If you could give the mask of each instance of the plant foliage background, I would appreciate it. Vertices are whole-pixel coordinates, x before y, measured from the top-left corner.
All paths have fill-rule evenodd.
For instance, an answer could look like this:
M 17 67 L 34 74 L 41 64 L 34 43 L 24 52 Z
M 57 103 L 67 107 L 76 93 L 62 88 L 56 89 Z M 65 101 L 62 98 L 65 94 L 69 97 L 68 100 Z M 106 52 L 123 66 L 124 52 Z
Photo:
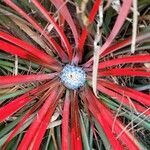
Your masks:
M 1 149 L 15 150 L 16 149 L 65 149 L 83 149 L 90 150 L 95 149 L 102 150 L 113 149 L 117 150 L 120 149 L 150 149 L 150 67 L 150 6 L 150 0 L 138 0 L 138 19 L 135 52 L 131 53 L 133 17 L 133 13 L 132 0 L 116 0 L 112 1 L 106 0 L 72 0 L 37 0 L 1 0 L 0 3 L 0 145 Z M 66 64 L 70 64 L 82 67 L 86 72 L 86 82 L 84 86 L 76 90 L 71 90 L 65 87 L 61 81 L 59 75 L 61 71 Z

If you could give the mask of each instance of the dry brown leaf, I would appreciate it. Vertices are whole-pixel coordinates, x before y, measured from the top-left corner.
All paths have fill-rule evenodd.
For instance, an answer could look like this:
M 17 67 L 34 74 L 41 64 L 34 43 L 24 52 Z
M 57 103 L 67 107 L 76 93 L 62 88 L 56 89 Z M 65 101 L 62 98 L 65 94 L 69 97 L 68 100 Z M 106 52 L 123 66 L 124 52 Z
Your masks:
M 52 52 L 46 44 L 41 38 L 39 34 L 33 31 L 32 31 L 30 27 L 19 20 L 15 18 L 11 17 L 10 17 L 14 23 L 16 23 L 20 28 L 21 29 L 27 34 L 28 34 L 28 36 L 32 39 L 45 50 L 48 54 L 53 55 L 53 53 Z

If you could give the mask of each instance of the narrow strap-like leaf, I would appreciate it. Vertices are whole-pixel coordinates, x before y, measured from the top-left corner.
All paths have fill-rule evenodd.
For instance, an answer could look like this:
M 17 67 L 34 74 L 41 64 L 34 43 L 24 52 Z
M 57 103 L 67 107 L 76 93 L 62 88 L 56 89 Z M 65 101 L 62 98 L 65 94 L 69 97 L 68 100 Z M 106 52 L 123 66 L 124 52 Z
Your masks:
M 63 116 L 62 123 L 62 150 L 69 150 L 70 148 L 70 146 L 69 135 L 70 137 L 69 132 L 69 113 L 70 115 L 69 111 L 70 105 L 70 100 L 69 91 L 66 92 L 66 93 L 64 105 L 63 111 L 63 115 L 61 116 Z
M 76 92 L 75 90 L 73 94 L 72 92 L 71 99 L 71 149 L 74 150 L 82 150 L 82 143 L 81 136 L 80 127 L 79 123 L 81 122 L 79 122 L 78 105 Z
M 66 48 L 66 50 L 68 54 L 70 60 L 71 62 L 73 52 L 72 49 L 72 48 L 67 38 L 62 29 L 54 20 L 54 18 L 50 15 L 49 14 L 47 10 L 36 0 L 32 0 L 32 3 L 42 12 L 40 13 L 44 13 L 43 14 L 48 21 L 54 25 L 54 27 L 60 36 L 63 41 Z
M 56 75 L 56 73 L 52 73 L 50 74 L 38 74 L 24 75 L 8 76 L 0 76 L 0 86 L 2 86 L 6 87 L 18 84 L 37 81 L 49 80 L 55 77 Z
M 49 82 L 45 84 L 38 87 L 34 89 L 29 91 L 21 96 L 15 99 L 9 103 L 0 108 L 0 122 L 4 121 L 7 117 L 9 117 L 20 109 L 25 105 L 28 103 L 38 95 L 42 92 L 48 88 L 49 88 L 50 84 Z
M 113 125 L 114 117 L 111 111 L 105 106 L 104 105 L 102 102 L 95 97 L 91 90 L 88 90 L 88 94 L 89 94 L 87 97 L 90 107 L 92 104 L 93 108 L 93 113 L 95 111 L 95 113 L 97 112 L 95 110 L 98 109 L 96 110 L 100 112 L 96 114 L 94 114 L 100 117 L 100 115 L 102 119 L 101 122 L 104 118 L 105 122 L 104 126 L 103 128 L 106 133 L 105 127 L 106 129 L 107 125 L 106 125 L 107 123 L 110 129 L 111 129 Z M 127 146 L 126 147 L 130 148 L 134 150 L 138 150 L 139 148 L 139 144 L 138 146 L 137 142 L 129 132 L 125 131 L 120 138 L 122 142 L 123 143 Z M 115 127 L 114 133 L 118 133 L 117 134 L 122 131 L 123 127 L 123 125 L 121 125 L 121 124 L 117 119 L 116 122 Z M 112 148 L 116 149 L 124 149 L 124 145 L 121 145 L 117 148 L 117 145 L 113 145 L 114 147 Z M 115 136 L 115 140 L 116 140 L 120 141 L 118 140 Z M 91 102 L 89 98 L 93 99 L 92 100 Z M 112 130 L 109 132 L 113 133 Z M 101 126 L 103 126 L 102 123 Z M 110 138 L 114 138 L 112 137 L 111 137 Z M 95 109 L 94 111 L 94 107 Z M 108 128 L 107 130 L 109 130 Z M 107 139 L 109 140 L 111 139 Z M 114 140 L 113 142 L 115 142 Z
M 79 45 L 78 46 L 80 61 L 82 58 L 84 50 L 83 47 L 85 43 L 85 41 L 88 35 L 88 30 L 86 26 L 84 27 L 83 27 L 81 35 L 79 41 Z M 89 14 L 88 19 L 88 25 L 92 23 L 93 22 L 99 8 L 99 6 L 100 6 L 102 1 L 100 0 L 95 0 L 94 3 L 94 4 Z
M 43 62 L 48 63 L 54 63 L 58 64 L 58 62 L 52 57 L 40 50 L 36 48 L 32 45 L 31 45 L 26 42 L 12 36 L 4 32 L 0 31 L 0 38 L 1 38 L 9 42 L 13 43 L 13 44 L 18 46 L 19 47 L 20 47 L 28 52 L 37 58 L 41 59 Z
M 54 102 L 55 100 L 56 102 L 57 93 L 58 88 L 56 88 L 56 89 L 52 91 L 50 95 L 45 102 L 39 111 L 36 118 L 35 119 L 27 131 L 22 140 L 18 148 L 18 150 L 24 150 L 24 147 L 28 148 L 30 144 L 31 143 L 34 136 L 39 126 L 42 122 L 49 108 Z
M 139 150 L 140 148 L 138 144 L 137 145 L 137 140 L 135 139 L 134 138 L 128 131 L 126 131 L 120 136 L 119 140 L 120 138 L 122 142 L 125 143 L 126 147 L 127 147 L 133 150 Z M 105 106 L 104 105 L 104 104 L 95 99 L 95 101 L 99 109 L 101 109 L 101 112 L 104 117 L 105 115 L 105 118 L 108 123 L 111 127 L 112 128 L 114 120 L 114 118 L 112 112 Z M 118 134 L 122 131 L 124 127 L 120 122 L 118 119 L 116 119 L 114 132 L 117 134 Z
M 128 38 L 122 41 L 116 43 L 107 48 L 103 53 L 102 51 L 101 57 L 103 57 L 109 54 L 118 50 L 127 46 L 131 44 L 132 40 L 131 41 L 131 37 Z M 145 32 L 143 33 L 138 35 L 136 39 L 136 43 L 141 42 L 139 41 L 144 41 L 145 39 L 149 39 L 150 37 L 150 32 Z
M 147 108 L 146 108 L 138 103 L 137 103 L 134 101 L 132 101 L 133 105 L 131 105 L 131 101 L 124 95 L 123 95 L 116 91 L 114 91 L 105 87 L 101 85 L 101 82 L 98 82 L 97 87 L 98 91 L 99 91 L 109 96 L 114 99 L 118 100 L 120 104 L 124 104 L 122 105 L 129 107 L 129 106 L 135 111 L 137 111 L 141 113 L 145 111 Z M 150 115 L 150 111 L 146 111 L 145 113 L 146 115 Z
M 59 11 L 64 18 L 66 20 L 70 27 L 74 36 L 75 42 L 76 42 L 76 46 L 78 46 L 78 35 L 77 30 L 72 18 L 68 9 L 66 5 L 66 2 L 63 0 L 50 0 L 50 2 L 52 2 Z
M 148 54 L 144 55 L 135 55 L 131 56 L 133 55 L 129 56 L 122 56 L 124 57 L 108 60 L 109 61 L 100 62 L 99 67 L 99 69 L 104 69 L 102 68 L 110 67 L 121 64 L 134 63 L 143 63 L 150 62 L 150 55 Z
M 109 149 L 113 148 L 111 149 L 123 150 L 123 146 L 120 143 L 116 138 L 114 134 L 112 132 L 109 125 L 108 126 L 108 122 L 107 122 L 105 117 L 107 116 L 102 115 L 102 114 L 98 108 L 94 100 L 94 96 L 93 98 L 92 93 L 90 90 L 86 89 L 85 92 L 85 94 L 87 101 L 88 108 L 93 115 L 99 123 L 100 123 L 102 128 L 103 128 L 104 132 L 105 133 L 107 137 L 109 142 L 110 142 L 111 147 L 108 147 L 108 149 Z M 107 115 L 106 113 L 105 115 Z
M 99 71 L 99 75 L 102 76 L 129 76 L 131 77 L 134 76 L 132 77 L 137 76 L 146 77 L 150 77 L 150 69 L 135 68 L 113 68 L 115 69 L 110 69 L 106 71 Z
M 10 0 L 4 0 L 4 2 L 16 11 L 30 23 L 31 23 L 34 28 L 43 36 L 48 40 L 53 47 L 54 49 L 62 60 L 62 61 L 66 62 L 67 60 L 67 56 L 59 44 L 57 44 L 57 42 L 50 36 L 48 32 L 44 30 L 45 29 L 41 27 L 40 24 L 36 23 L 38 22 L 30 16 L 20 8 L 13 2 Z
M 35 150 L 40 148 L 40 145 L 43 139 L 43 137 L 50 122 L 50 120 L 58 103 L 59 98 L 57 96 L 57 98 L 52 101 L 54 102 L 51 102 L 50 106 L 45 116 L 41 122 L 35 135 L 34 134 L 34 139 L 33 139 L 31 144 L 30 145 L 30 149 L 32 146 L 32 149 L 36 149 Z M 60 91 L 56 94 L 59 96 L 62 94 L 63 88 L 58 90 Z
M 150 100 L 149 102 L 150 98 L 150 95 L 146 94 L 143 93 L 127 87 L 125 87 L 115 84 L 114 83 L 102 80 L 100 80 L 100 81 L 103 86 L 113 90 L 114 91 L 116 91 L 122 93 L 122 94 L 131 98 L 139 102 L 140 103 L 144 104 L 145 105 L 150 106 Z
M 99 58 L 101 54 L 102 53 L 108 48 L 120 30 L 122 26 L 125 21 L 131 6 L 132 2 L 132 0 L 124 0 L 121 8 L 120 9 L 119 14 L 116 21 L 114 26 L 110 34 L 103 45 L 102 46 L 99 50 L 97 50 L 95 54 L 92 59 L 93 59 L 93 67 L 94 65 L 93 72 L 92 81 L 93 85 L 91 86 L 93 86 L 93 90 L 96 96 L 97 77 L 98 71 Z

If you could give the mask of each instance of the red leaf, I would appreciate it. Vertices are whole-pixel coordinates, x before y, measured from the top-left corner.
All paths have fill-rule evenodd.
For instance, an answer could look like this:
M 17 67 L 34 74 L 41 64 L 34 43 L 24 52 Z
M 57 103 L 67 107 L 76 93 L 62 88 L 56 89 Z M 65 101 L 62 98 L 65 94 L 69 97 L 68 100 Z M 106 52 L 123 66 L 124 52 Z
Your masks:
M 136 139 L 127 131 L 126 131 L 118 138 L 121 139 L 122 142 L 126 144 L 125 145 L 129 148 L 133 150 L 139 150 L 140 148 L 138 144 L 137 143 Z M 96 103 L 99 109 L 103 110 L 101 111 L 102 115 L 106 115 L 107 114 L 106 120 L 111 127 L 111 129 L 114 122 L 114 117 L 111 111 L 105 106 L 97 100 Z M 117 118 L 116 120 L 114 128 L 114 131 L 112 132 L 116 132 L 114 133 L 118 134 L 122 131 L 124 127 Z
M 144 55 L 141 55 L 127 56 L 120 58 L 118 58 L 102 62 L 100 62 L 99 67 L 99 69 L 102 69 L 107 67 L 111 67 L 115 65 L 123 64 L 130 63 L 139 63 L 150 62 L 150 55 L 148 54 Z
M 29 75 L 24 75 L 8 76 L 0 76 L 0 86 L 3 87 L 3 86 L 6 87 L 11 86 L 17 84 L 25 83 L 28 82 L 41 81 L 45 80 L 49 80 L 53 78 L 58 74 L 56 73 L 53 73 L 49 74 L 45 74 Z
M 40 35 L 43 35 L 50 43 L 58 54 L 62 60 L 62 61 L 67 62 L 67 56 L 61 47 L 57 43 L 49 34 L 49 33 L 44 30 L 36 21 L 37 20 L 35 20 L 20 8 L 16 5 L 15 4 L 15 3 L 9 0 L 4 0 L 5 3 L 11 7 L 16 11 L 30 23 L 31 23 L 34 28 L 42 34 Z
M 91 11 L 90 12 L 88 19 L 89 19 L 89 23 L 91 24 L 93 22 L 98 10 L 100 5 L 101 5 L 102 0 L 96 0 L 94 3 L 94 4 Z
M 109 36 L 106 40 L 106 41 L 99 51 L 99 54 L 102 54 L 110 45 L 118 33 L 121 28 L 123 24 L 126 19 L 127 16 L 130 9 L 131 8 L 132 0 L 124 0 L 121 8 L 120 9 L 119 14 L 116 21 L 114 26 L 112 30 L 111 31 L 110 35 Z
M 23 125 L 24 122 L 31 116 L 32 112 L 30 111 L 24 116 L 23 117 L 17 125 L 13 130 L 7 139 L 2 148 L 2 150 L 6 150 L 6 148 L 8 144 L 14 137 L 18 131 Z
M 30 54 L 31 54 L 35 57 L 48 64 L 54 63 L 58 65 L 60 64 L 52 57 L 48 55 L 42 51 L 36 48 L 32 45 L 31 45 L 26 42 L 16 38 L 4 32 L 0 31 L 0 38 L 1 38 L 9 42 L 13 43 L 13 44 L 18 46 L 19 47 L 20 47 L 25 50 Z
M 77 30 L 72 18 L 68 9 L 66 5 L 66 2 L 63 0 L 50 0 L 55 6 L 59 11 L 64 18 L 66 20 L 70 27 L 74 36 L 76 44 L 77 47 L 78 44 L 78 35 Z
M 69 114 L 70 102 L 69 91 L 66 92 L 66 93 L 64 105 L 63 111 L 63 115 L 61 116 L 63 116 L 62 123 L 62 150 L 69 150 L 70 147 L 69 142 Z
M 38 128 L 38 129 L 35 136 L 34 135 L 34 140 L 33 138 L 31 145 L 30 143 L 30 148 L 33 149 L 37 150 L 38 149 L 39 149 L 41 143 L 44 135 L 46 131 L 48 125 L 49 125 L 51 117 L 52 117 L 52 113 L 53 114 L 56 107 L 58 103 L 58 101 L 60 97 L 63 92 L 64 88 L 63 86 L 62 88 L 57 91 L 60 91 L 56 94 L 59 96 L 59 98 L 58 97 L 54 100 L 53 101 L 50 105 L 50 106 L 45 116 L 41 122 L 39 127 Z
M 79 53 L 78 51 L 80 59 L 81 60 L 83 53 L 83 47 L 88 34 L 87 26 L 86 28 L 85 26 L 82 30 L 82 31 L 79 41 L 79 47 L 78 45 Z M 94 4 L 89 14 L 88 20 L 89 18 L 88 22 L 89 20 L 89 24 L 91 24 L 93 22 L 98 10 L 100 5 L 102 1 L 100 0 L 95 0 Z
M 94 97 L 91 91 L 87 89 L 85 91 L 85 96 L 87 100 L 88 109 L 89 109 L 94 116 L 98 122 L 102 127 L 108 139 L 108 140 L 110 143 L 112 149 L 123 150 L 123 147 L 116 138 L 112 132 L 109 125 L 108 126 L 108 122 L 106 120 L 107 115 L 106 114 L 104 115 L 103 116 L 100 110 L 102 109 L 98 109 L 98 108 L 95 102 Z
M 71 99 L 71 103 L 72 101 L 71 106 L 71 149 L 74 150 L 82 150 L 82 143 L 80 129 L 79 121 L 79 117 L 78 110 L 79 112 L 78 108 L 77 95 L 76 91 L 75 90 L 73 94 L 72 92 Z
M 111 82 L 106 81 L 102 80 L 98 81 L 102 83 L 100 84 L 103 85 L 103 86 L 108 88 L 109 89 L 114 90 L 112 91 L 118 92 L 125 96 L 129 97 L 139 102 L 140 103 L 141 103 L 145 105 L 150 106 L 150 100 L 149 102 L 150 96 L 150 95 L 145 94 L 141 92 L 135 90 L 127 87 L 120 86 Z
M 49 15 L 48 11 L 36 0 L 32 0 L 32 2 L 41 12 L 49 22 L 53 24 L 55 29 L 58 33 L 63 41 L 67 51 L 70 61 L 71 61 L 73 52 L 72 51 L 71 45 L 70 44 L 68 40 L 61 27 L 59 27 L 59 25 L 54 21 L 53 17 Z
M 38 58 L 37 58 L 28 52 L 21 48 L 8 42 L 6 42 L 2 40 L 0 40 L 0 50 L 4 51 L 13 55 L 16 55 L 22 58 L 33 62 L 43 66 L 51 69 L 56 71 L 60 71 L 61 69 L 60 63 L 59 65 L 48 63 L 50 64 L 48 64 L 44 62 Z
M 135 150 L 139 150 L 140 148 L 140 147 L 137 142 L 135 138 L 127 131 L 126 131 L 118 138 L 121 139 L 122 142 L 125 143 L 126 146 L 130 149 Z M 107 120 L 110 126 L 114 125 L 113 124 L 114 119 L 113 116 L 112 112 L 108 109 L 101 103 L 100 104 L 97 100 L 97 103 L 98 107 L 102 109 L 102 115 L 108 114 L 107 115 L 110 117 L 106 117 Z M 117 135 L 118 134 L 124 129 L 124 127 L 117 118 L 115 124 L 114 129 L 115 127 L 114 131 Z
M 22 58 L 33 61 L 34 63 L 36 61 L 37 63 L 36 58 L 34 56 L 28 53 L 24 50 L 19 47 L 16 46 L 11 44 L 8 42 L 6 42 L 2 40 L 0 40 L 0 50 L 2 50 L 6 52 L 10 53 L 14 55 L 17 55 Z M 41 62 L 37 62 L 39 63 L 41 64 Z
M 101 55 L 101 57 L 103 57 L 109 54 L 118 50 L 127 46 L 131 44 L 132 40 L 131 36 L 130 38 L 128 38 L 113 45 L 106 49 Z M 149 39 L 150 37 L 150 33 L 148 32 L 146 32 L 137 36 L 136 41 L 137 42 L 144 41 L 142 40 Z
M 133 0 L 124 0 L 121 8 L 120 9 L 119 14 L 115 23 L 113 29 L 112 29 L 110 34 L 103 45 L 98 52 L 99 52 L 99 56 L 100 55 L 106 51 L 106 50 L 110 45 L 120 30 L 124 22 L 125 21 L 129 11 L 131 7 L 132 1 Z M 93 62 L 93 57 L 87 62 L 86 62 L 85 66 L 89 64 L 91 64 L 92 60 Z
M 9 117 L 20 109 L 25 105 L 28 103 L 38 95 L 42 92 L 49 88 L 50 86 L 53 87 L 54 87 L 54 85 L 52 86 L 49 81 L 48 83 L 47 83 L 36 88 L 32 90 L 30 90 L 30 91 L 15 99 L 4 106 L 0 108 L 0 122 L 4 121 L 7 117 Z M 58 84 L 56 81 L 55 86 Z
M 110 127 L 110 130 L 112 127 L 114 119 L 114 117 L 112 113 L 112 112 L 109 111 L 107 107 L 102 104 L 95 96 L 92 92 L 91 90 L 86 90 L 86 95 L 89 105 L 89 107 L 94 107 L 90 110 L 92 110 L 93 115 L 97 116 L 97 118 L 101 116 L 102 119 L 101 119 L 101 123 L 100 123 L 103 128 L 105 132 L 108 132 Z M 139 149 L 139 145 L 137 145 L 136 140 L 128 133 L 130 132 L 125 131 L 120 137 L 121 141 L 129 148 L 134 149 L 132 150 L 137 150 Z M 117 134 L 118 134 L 123 130 L 123 126 L 121 124 L 117 119 L 116 121 L 115 128 L 114 132 Z M 119 149 L 124 149 L 123 146 L 124 148 L 123 144 L 122 146 L 117 145 L 119 146 L 112 144 L 113 148 L 118 150 Z M 112 139 L 111 143 L 112 142 L 115 143 L 113 140 L 113 137 L 115 138 L 114 139 L 115 140 L 117 140 L 113 135 L 109 137 L 108 136 L 108 140 L 111 140 Z M 104 125 L 102 124 L 102 120 L 105 120 L 104 121 Z M 109 134 L 113 133 L 112 130 L 109 131 L 111 132 Z M 97 114 L 96 112 L 95 110 L 97 110 Z M 91 100 L 92 98 L 92 102 Z M 94 113 L 95 111 L 95 115 Z M 106 117 L 104 118 L 102 117 Z M 108 128 L 107 126 L 108 124 Z
M 44 100 L 42 96 L 41 99 L 32 107 L 31 108 L 25 115 L 26 116 L 23 116 L 19 123 L 17 125 L 13 130 L 6 141 L 3 146 L 3 149 L 6 149 L 7 143 L 12 140 L 12 139 L 16 134 L 23 124 L 36 110 L 42 105 L 45 100 L 45 98 Z
M 56 106 L 51 105 L 49 109 L 49 110 L 46 115 L 41 122 L 41 123 L 38 128 L 35 135 L 34 134 L 34 139 L 30 142 L 32 142 L 30 145 L 30 149 L 37 150 L 40 148 L 40 145 L 42 141 L 43 137 L 50 122 L 50 120 L 54 111 Z
M 81 36 L 80 36 L 78 48 L 79 50 L 78 54 L 79 52 L 78 56 L 79 55 L 78 57 L 80 57 L 80 61 L 81 61 L 83 54 L 84 50 L 83 47 L 88 34 L 87 28 L 85 26 L 82 30 Z
M 116 68 L 114 69 L 110 69 L 106 71 L 99 71 L 99 75 L 102 76 L 132 76 L 130 77 L 134 76 L 137 76 L 150 77 L 150 69 L 148 72 L 148 68 L 146 71 L 146 69 L 138 68 Z
M 52 91 L 50 95 L 45 102 L 39 111 L 36 118 L 35 119 L 27 131 L 22 140 L 18 148 L 18 150 L 24 150 L 24 146 L 25 147 L 28 149 L 29 146 L 32 141 L 33 138 L 38 129 L 39 126 L 42 122 L 50 107 L 50 106 L 54 104 L 55 101 L 56 103 L 57 98 L 56 100 L 58 92 L 58 88 L 56 88 L 56 89 Z
M 137 109 L 135 110 L 141 113 L 143 113 L 147 108 L 144 107 L 138 103 L 137 103 L 134 101 L 131 102 L 126 96 L 121 94 L 116 91 L 115 92 L 109 89 L 102 86 L 100 81 L 99 83 L 98 81 L 97 85 L 97 89 L 101 92 L 106 94 L 112 98 L 117 100 L 124 105 L 129 107 L 129 106 L 133 108 L 131 109 Z M 148 111 L 145 112 L 146 115 L 150 115 L 150 110 Z

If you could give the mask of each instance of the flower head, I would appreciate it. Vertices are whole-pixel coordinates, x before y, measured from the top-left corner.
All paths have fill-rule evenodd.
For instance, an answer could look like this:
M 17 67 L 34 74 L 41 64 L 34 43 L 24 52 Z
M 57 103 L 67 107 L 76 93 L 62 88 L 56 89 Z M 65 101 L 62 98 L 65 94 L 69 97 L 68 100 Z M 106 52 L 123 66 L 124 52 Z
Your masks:
M 60 74 L 60 78 L 62 83 L 69 89 L 75 90 L 83 86 L 84 86 L 86 79 L 86 74 L 84 70 L 80 67 L 79 67 L 72 65 L 67 64 L 63 69 Z

